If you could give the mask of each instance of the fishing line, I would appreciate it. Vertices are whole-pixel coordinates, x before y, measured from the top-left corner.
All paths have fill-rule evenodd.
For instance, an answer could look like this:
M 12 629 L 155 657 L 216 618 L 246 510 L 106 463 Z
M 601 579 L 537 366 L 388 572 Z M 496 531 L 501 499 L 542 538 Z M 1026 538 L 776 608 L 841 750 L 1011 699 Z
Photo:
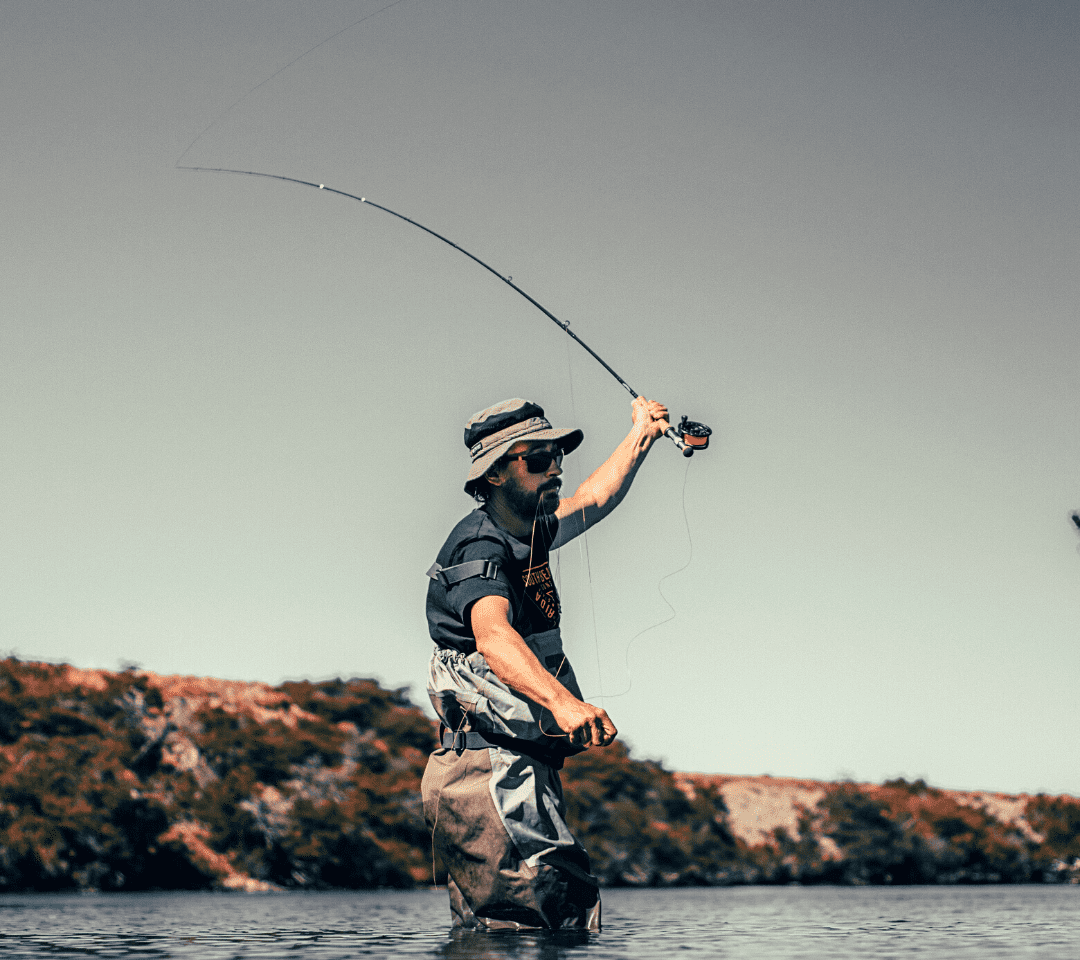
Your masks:
M 324 45 L 366 20 L 405 1 L 403 0 L 391 0 L 393 1 L 363 16 L 325 38 L 290 61 L 250 89 L 221 112 L 195 137 L 175 162 L 175 166 L 182 169 L 181 162 L 194 146 L 208 131 L 214 127 L 237 106 L 257 90 Z
M 312 53 L 362 22 L 404 2 L 404 0 L 393 1 L 357 19 L 306 50 L 251 88 L 217 115 L 188 145 L 175 162 L 175 168 L 197 172 L 231 173 L 275 179 L 325 190 L 375 207 L 421 229 L 458 250 L 499 278 L 541 311 L 592 356 L 636 399 L 640 395 L 593 350 L 571 331 L 569 322 L 563 322 L 505 276 L 457 244 L 420 223 L 377 203 L 322 184 L 284 176 L 245 170 L 184 166 L 181 162 L 201 139 L 253 93 Z M 707 449 L 711 428 L 683 417 L 679 427 L 670 427 L 665 433 L 688 459 L 697 450 Z M 688 462 L 682 490 L 682 507 L 691 556 L 682 567 L 661 578 L 656 586 L 672 615 L 642 630 L 627 643 L 624 660 L 630 685 L 615 697 L 623 696 L 633 687 L 628 655 L 634 642 L 646 633 L 674 619 L 678 614 L 662 590 L 663 581 L 688 568 L 693 556 L 693 546 L 685 504 L 685 490 L 689 467 Z M 579 554 L 583 559 L 587 574 L 600 695 L 598 699 L 604 700 L 603 682 L 585 512 L 582 507 L 582 539 L 579 543 Z M 442 793 L 446 778 L 444 773 L 437 788 L 431 836 L 433 884 L 437 887 L 435 839 Z M 571 408 L 576 421 L 569 342 L 567 343 Z M 467 707 L 463 707 L 457 733 L 468 719 Z M 530 543 L 530 562 L 534 554 Z M 563 668 L 560 663 L 556 678 Z M 557 559 L 561 575 L 561 562 Z M 533 537 L 536 525 L 534 518 Z
M 618 693 L 607 695 L 610 700 L 627 695 L 631 691 L 633 684 L 633 678 L 630 665 L 630 650 L 634 643 L 641 637 L 655 629 L 674 620 L 677 616 L 677 611 L 663 591 L 662 585 L 667 580 L 686 570 L 690 565 L 693 559 L 693 542 L 686 507 L 686 487 L 690 464 L 687 462 L 683 480 L 681 501 L 682 511 L 689 549 L 689 555 L 687 560 L 681 567 L 666 574 L 657 581 L 657 591 L 670 611 L 670 615 L 664 619 L 656 622 L 638 632 L 627 642 L 624 653 L 624 666 L 627 674 L 628 682 L 626 689 Z
M 190 166 L 180 166 L 177 168 L 194 172 L 224 173 L 272 179 L 322 190 L 371 206 L 414 226 L 459 251 L 509 286 L 538 309 L 603 366 L 636 400 L 641 396 L 608 364 L 570 329 L 570 323 L 562 321 L 512 281 L 511 277 L 503 275 L 477 256 L 441 234 L 415 220 L 371 200 L 319 183 L 282 175 L 229 168 L 209 168 Z M 669 426 L 665 434 L 687 458 L 708 448 L 712 429 L 701 422 L 691 421 L 684 415 L 678 427 Z M 606 696 L 625 696 L 632 687 L 632 677 L 629 671 L 629 652 L 633 642 L 645 633 L 675 618 L 676 612 L 663 592 L 662 585 L 665 580 L 687 568 L 692 559 L 693 547 L 685 504 L 685 490 L 689 462 L 683 484 L 682 508 L 691 554 L 686 565 L 659 579 L 657 589 L 665 603 L 672 612 L 671 616 L 646 628 L 633 637 L 627 646 L 625 658 L 630 686 L 619 694 Z M 591 566 L 586 543 L 585 552 L 590 591 L 592 597 Z M 586 534 L 585 512 L 583 508 L 582 515 L 582 536 Z M 595 632 L 595 604 L 593 604 L 594 630 Z
M 595 598 L 588 541 L 588 531 L 585 525 L 584 508 L 582 512 L 582 533 L 578 539 L 579 558 L 586 572 L 590 603 L 593 644 L 596 661 L 599 694 L 588 699 L 602 701 L 627 695 L 632 688 L 632 675 L 629 662 L 630 648 L 644 634 L 675 619 L 677 612 L 663 592 L 662 586 L 665 581 L 688 568 L 693 558 L 693 545 L 686 506 L 686 487 L 690 465 L 688 460 L 684 474 L 681 497 L 682 511 L 690 553 L 687 561 L 683 566 L 661 577 L 657 582 L 657 591 L 671 612 L 670 616 L 641 630 L 627 642 L 624 652 L 624 663 L 629 684 L 621 693 L 608 695 L 604 693 L 603 670 L 599 645 Z M 572 422 L 578 422 L 574 395 L 572 355 L 569 341 L 567 345 L 568 383 Z M 579 487 L 581 480 L 581 470 L 579 464 L 576 468 Z
M 593 644 L 596 662 L 599 691 L 598 699 L 604 701 L 603 676 L 599 647 L 595 600 L 591 571 L 591 561 L 588 550 L 588 536 L 585 521 L 584 505 L 581 512 L 583 532 L 578 542 L 579 558 L 586 570 L 591 612 Z M 572 422 L 578 423 L 573 385 L 572 355 L 570 349 L 570 341 L 566 343 L 568 368 L 568 382 Z M 582 481 L 580 464 L 576 464 L 578 487 Z
M 435 838 L 437 827 L 442 791 L 446 785 L 447 773 L 443 772 L 440 777 L 438 787 L 436 791 L 435 808 L 431 831 L 431 844 L 432 866 L 433 885 L 437 890 L 439 887 L 437 876 Z M 454 734 L 458 733 L 464 725 L 467 719 L 467 708 L 462 708 L 462 717 Z M 440 748 L 442 747 L 441 738 L 442 723 L 440 718 Z

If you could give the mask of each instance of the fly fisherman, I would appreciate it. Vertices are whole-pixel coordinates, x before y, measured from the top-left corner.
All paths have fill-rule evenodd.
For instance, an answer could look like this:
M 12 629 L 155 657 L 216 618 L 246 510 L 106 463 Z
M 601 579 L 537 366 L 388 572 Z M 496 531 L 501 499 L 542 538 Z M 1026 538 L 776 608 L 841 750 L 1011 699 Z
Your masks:
M 559 497 L 562 458 L 582 443 L 582 430 L 553 428 L 538 405 L 515 398 L 478 412 L 465 426 L 464 440 L 473 460 L 464 489 L 482 505 L 455 526 L 428 573 L 427 620 L 436 647 L 430 667 L 429 695 L 441 721 L 441 746 L 429 758 L 422 786 L 425 813 L 436 849 L 449 873 L 448 887 L 454 927 L 486 929 L 559 928 L 600 929 L 600 900 L 587 853 L 567 827 L 559 771 L 566 756 L 613 742 L 618 732 L 605 710 L 583 701 L 576 677 L 563 652 L 559 629 L 560 604 L 549 566 L 549 554 L 609 514 L 624 498 L 652 443 L 669 428 L 665 406 L 637 397 L 632 403 L 632 429 L 608 459 L 567 500 Z

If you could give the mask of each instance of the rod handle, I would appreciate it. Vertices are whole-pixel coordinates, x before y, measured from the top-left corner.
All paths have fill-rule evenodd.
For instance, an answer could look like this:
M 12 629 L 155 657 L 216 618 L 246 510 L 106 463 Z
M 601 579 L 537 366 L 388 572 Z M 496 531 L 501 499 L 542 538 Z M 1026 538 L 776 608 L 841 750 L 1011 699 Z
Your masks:
M 692 447 L 687 445 L 673 427 L 669 427 L 663 434 L 670 438 L 677 448 L 681 451 L 683 456 L 688 458 L 692 456 L 694 452 Z

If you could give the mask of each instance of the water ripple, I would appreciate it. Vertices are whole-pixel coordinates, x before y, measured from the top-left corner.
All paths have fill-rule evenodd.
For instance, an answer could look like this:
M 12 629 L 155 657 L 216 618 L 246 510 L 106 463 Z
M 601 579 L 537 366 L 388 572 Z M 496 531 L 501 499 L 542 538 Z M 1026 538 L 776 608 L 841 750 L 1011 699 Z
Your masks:
M 305 960 L 344 960 L 361 957 L 425 957 L 443 960 L 673 960 L 677 958 L 737 958 L 743 960 L 823 960 L 914 958 L 933 960 L 1037 957 L 1041 960 L 1075 960 L 1080 954 L 1080 887 L 889 888 L 765 888 L 605 891 L 602 933 L 450 934 L 446 895 L 444 891 L 253 895 L 227 894 L 0 895 L 0 957 L 177 958 L 224 960 L 301 957 Z

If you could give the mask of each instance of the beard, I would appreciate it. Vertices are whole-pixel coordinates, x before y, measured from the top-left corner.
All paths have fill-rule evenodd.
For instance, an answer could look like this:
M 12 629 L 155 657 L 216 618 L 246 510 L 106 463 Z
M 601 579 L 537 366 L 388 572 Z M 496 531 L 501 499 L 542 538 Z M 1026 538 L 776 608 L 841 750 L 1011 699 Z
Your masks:
M 561 483 L 557 480 L 550 481 L 535 492 L 523 490 L 513 479 L 503 487 L 506 503 L 519 519 L 530 523 L 539 516 L 554 513 L 558 507 L 559 501 L 558 493 Z

